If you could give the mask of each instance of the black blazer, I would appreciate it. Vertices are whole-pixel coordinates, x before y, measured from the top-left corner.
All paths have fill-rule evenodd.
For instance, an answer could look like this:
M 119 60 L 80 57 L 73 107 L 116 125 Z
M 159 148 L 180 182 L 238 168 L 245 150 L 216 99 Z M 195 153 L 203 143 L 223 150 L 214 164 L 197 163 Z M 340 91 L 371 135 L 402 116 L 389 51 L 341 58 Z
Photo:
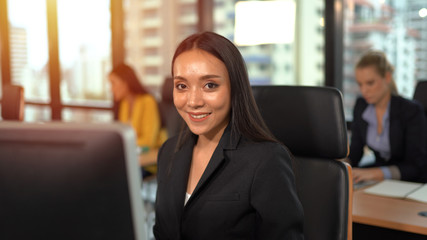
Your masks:
M 389 133 L 391 153 L 391 157 L 389 161 L 382 159 L 379 153 L 374 151 L 376 159 L 374 166 L 383 166 L 396 165 L 400 171 L 402 180 L 414 181 L 418 181 L 420 174 L 420 169 L 426 160 L 426 130 L 425 117 L 421 105 L 415 102 L 396 96 L 392 96 L 390 101 L 390 126 Z M 363 155 L 363 148 L 366 144 L 368 123 L 362 119 L 362 115 L 368 104 L 363 98 L 358 98 L 354 108 L 352 125 L 351 130 L 351 143 L 349 156 L 352 166 L 357 166 Z
M 174 153 L 178 138 L 169 139 L 161 148 L 158 156 L 158 185 L 156 203 L 155 207 L 156 211 L 155 225 L 153 231 L 157 240 L 189 240 L 266 239 L 270 240 L 281 239 L 303 239 L 303 208 L 297 196 L 290 156 L 284 147 L 278 143 L 264 142 L 255 143 L 240 136 L 231 137 L 229 126 L 227 127 L 206 169 L 187 204 L 184 207 L 184 201 L 193 149 L 196 139 L 194 135 L 191 140 L 186 142 L 178 151 Z

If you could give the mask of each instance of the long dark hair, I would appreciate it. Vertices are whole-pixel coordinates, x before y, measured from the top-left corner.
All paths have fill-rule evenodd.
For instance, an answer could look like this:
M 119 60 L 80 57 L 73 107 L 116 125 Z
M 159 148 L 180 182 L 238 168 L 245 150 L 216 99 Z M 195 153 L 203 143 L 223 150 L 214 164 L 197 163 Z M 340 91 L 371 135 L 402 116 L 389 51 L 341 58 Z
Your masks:
M 129 86 L 129 90 L 134 94 L 144 94 L 148 93 L 147 89 L 143 86 L 136 75 L 134 71 L 130 66 L 125 64 L 126 63 L 121 63 L 116 66 L 113 69 L 110 73 L 110 75 L 113 74 L 117 76 L 121 79 Z
M 236 134 L 240 134 L 253 141 L 267 141 L 278 142 L 271 133 L 267 127 L 259 111 L 252 93 L 246 66 L 242 56 L 236 46 L 226 38 L 218 34 L 211 32 L 203 32 L 191 35 L 182 41 L 177 48 L 172 60 L 172 76 L 174 76 L 173 68 L 176 58 L 184 52 L 194 49 L 199 49 L 208 52 L 223 62 L 228 71 L 231 89 L 231 118 L 230 120 L 232 136 Z M 186 129 L 180 133 L 180 139 L 177 147 L 181 146 L 188 136 L 190 136 L 190 131 L 187 126 Z

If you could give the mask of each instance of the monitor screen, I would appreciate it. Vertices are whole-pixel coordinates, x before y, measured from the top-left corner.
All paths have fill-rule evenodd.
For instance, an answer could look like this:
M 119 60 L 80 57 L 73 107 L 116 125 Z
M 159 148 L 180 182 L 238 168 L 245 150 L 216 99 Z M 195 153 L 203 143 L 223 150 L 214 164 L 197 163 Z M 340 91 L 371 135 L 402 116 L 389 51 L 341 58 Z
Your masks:
M 0 121 L 0 239 L 146 239 L 145 216 L 141 195 L 141 179 L 136 150 L 135 135 L 131 127 L 117 123 L 103 124 L 73 123 L 23 123 Z

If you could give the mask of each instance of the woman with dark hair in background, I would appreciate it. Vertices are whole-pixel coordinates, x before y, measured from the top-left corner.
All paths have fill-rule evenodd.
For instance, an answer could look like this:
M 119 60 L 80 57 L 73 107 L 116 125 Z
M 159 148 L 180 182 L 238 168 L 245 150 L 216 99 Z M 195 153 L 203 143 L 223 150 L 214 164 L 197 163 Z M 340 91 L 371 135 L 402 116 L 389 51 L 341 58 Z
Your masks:
M 303 208 L 297 196 L 290 154 L 269 132 L 257 108 L 251 89 L 244 60 L 234 44 L 220 35 L 210 32 L 205 32 L 189 36 L 179 45 L 172 60 L 172 73 L 174 81 L 173 97 L 175 106 L 186 124 L 186 129 L 178 136 L 170 139 L 161 147 L 158 157 L 158 184 L 154 233 L 157 240 L 168 239 L 204 240 L 247 239 L 303 239 Z
M 137 145 L 146 148 L 155 148 L 161 146 L 160 131 L 161 124 L 157 101 L 143 86 L 138 79 L 133 69 L 129 66 L 125 64 L 119 64 L 110 72 L 109 77 L 113 93 L 114 99 L 119 104 L 118 113 L 118 118 L 120 122 L 127 123 L 131 125 L 135 131 L 137 138 Z
M 379 181 L 385 179 L 398 179 L 410 181 L 417 181 L 420 175 L 420 169 L 426 160 L 426 142 L 425 117 L 421 105 L 398 96 L 396 87 L 392 76 L 394 68 L 388 61 L 383 52 L 371 51 L 361 57 L 355 68 L 355 77 L 363 97 L 358 98 L 354 108 L 351 132 L 351 142 L 349 158 L 354 169 L 352 171 L 355 183 L 363 181 Z M 375 162 L 371 165 L 361 168 L 357 168 L 363 155 L 365 146 L 367 146 L 374 152 Z

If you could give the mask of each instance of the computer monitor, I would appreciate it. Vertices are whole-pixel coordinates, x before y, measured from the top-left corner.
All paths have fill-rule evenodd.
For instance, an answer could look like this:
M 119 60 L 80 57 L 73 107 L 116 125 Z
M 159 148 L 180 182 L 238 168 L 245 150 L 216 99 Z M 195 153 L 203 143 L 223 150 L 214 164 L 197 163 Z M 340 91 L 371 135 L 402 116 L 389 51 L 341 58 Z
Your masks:
M 47 123 L 6 122 L 0 122 L 0 239 L 130 239 L 145 240 L 147 236 L 143 203 L 141 196 L 141 179 L 136 149 L 135 135 L 131 127 L 117 123 L 106 124 L 68 123 L 51 122 Z

